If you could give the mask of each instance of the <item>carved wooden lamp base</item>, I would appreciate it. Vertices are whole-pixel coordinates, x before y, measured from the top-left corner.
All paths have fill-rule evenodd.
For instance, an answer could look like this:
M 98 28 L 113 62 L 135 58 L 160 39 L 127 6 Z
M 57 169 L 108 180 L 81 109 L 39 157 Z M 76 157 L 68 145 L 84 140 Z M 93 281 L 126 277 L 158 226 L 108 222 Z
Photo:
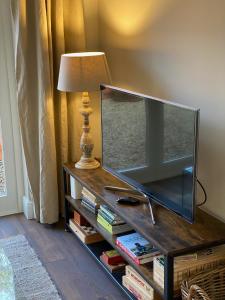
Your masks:
M 96 160 L 93 158 L 86 159 L 81 157 L 81 158 L 75 165 L 76 168 L 81 169 L 95 169 L 99 167 L 100 165 L 100 163 Z
M 92 110 L 90 106 L 90 101 L 88 92 L 83 92 L 82 95 L 82 107 L 80 108 L 80 112 L 84 118 L 83 129 L 83 131 L 80 142 L 80 147 L 82 151 L 82 155 L 80 159 L 75 165 L 76 168 L 83 169 L 95 169 L 99 167 L 100 163 L 92 157 L 92 151 L 94 147 L 94 146 L 90 133 L 89 116 L 92 112 Z

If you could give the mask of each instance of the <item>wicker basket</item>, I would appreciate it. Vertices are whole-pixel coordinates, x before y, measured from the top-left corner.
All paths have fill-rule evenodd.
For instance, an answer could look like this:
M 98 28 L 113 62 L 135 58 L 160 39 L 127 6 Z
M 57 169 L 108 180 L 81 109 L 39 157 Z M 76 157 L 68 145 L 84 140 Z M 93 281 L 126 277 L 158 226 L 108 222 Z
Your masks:
M 225 300 L 225 265 L 220 266 L 215 268 L 215 269 L 199 273 L 182 282 L 181 286 L 182 298 L 184 300 Z

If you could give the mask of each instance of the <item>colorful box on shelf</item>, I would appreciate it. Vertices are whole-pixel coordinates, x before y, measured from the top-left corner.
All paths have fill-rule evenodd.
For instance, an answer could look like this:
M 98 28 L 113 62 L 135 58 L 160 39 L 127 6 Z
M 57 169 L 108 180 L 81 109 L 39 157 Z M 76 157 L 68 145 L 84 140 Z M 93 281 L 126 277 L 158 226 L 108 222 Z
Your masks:
M 83 226 L 90 226 L 90 223 L 80 214 L 75 209 L 74 211 L 74 220 L 78 225 Z
M 104 251 L 100 257 L 100 259 L 101 261 L 108 270 L 113 274 L 117 273 L 118 274 L 122 274 L 122 276 L 125 272 L 125 269 L 126 263 L 116 250 L 112 249 L 114 250 Z
M 71 220 L 70 218 L 69 223 L 70 228 L 83 243 L 88 244 L 97 243 L 95 242 L 103 241 L 104 239 L 93 227 L 89 226 L 79 226 L 72 218 Z
M 124 259 L 123 258 L 119 253 L 117 250 L 113 249 L 111 250 L 105 251 L 101 254 L 103 255 L 106 262 L 111 265 L 115 265 L 119 263 L 124 263 Z

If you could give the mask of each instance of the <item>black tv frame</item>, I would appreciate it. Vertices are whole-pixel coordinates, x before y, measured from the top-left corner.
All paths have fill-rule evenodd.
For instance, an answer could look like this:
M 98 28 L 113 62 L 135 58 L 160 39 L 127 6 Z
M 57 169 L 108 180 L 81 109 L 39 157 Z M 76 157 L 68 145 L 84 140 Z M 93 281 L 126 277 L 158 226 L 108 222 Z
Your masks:
M 195 108 L 170 101 L 165 100 L 151 96 L 143 94 L 113 86 L 104 84 L 100 84 L 101 96 L 101 113 L 102 111 L 102 90 L 108 88 L 112 90 L 127 94 L 127 95 L 136 96 L 147 99 L 155 101 L 160 101 L 161 103 L 173 105 L 179 107 L 193 111 L 197 114 L 195 114 L 194 142 L 195 140 L 194 147 L 194 152 L 193 159 L 194 163 L 193 176 L 193 185 L 192 198 L 193 202 L 192 211 L 192 218 L 190 219 L 177 211 L 175 206 L 171 205 L 172 206 L 167 206 L 164 202 L 159 199 L 163 195 L 159 195 L 159 198 L 149 192 L 149 187 L 148 191 L 143 185 L 132 179 L 122 174 L 117 172 L 110 168 L 102 164 L 103 169 L 113 174 L 114 176 L 123 181 L 131 187 L 144 194 L 151 200 L 167 209 L 172 211 L 183 218 L 191 224 L 195 222 L 196 208 L 197 202 L 196 204 L 196 199 L 195 194 L 196 196 L 197 174 L 197 161 L 198 147 L 199 137 L 198 139 L 200 110 Z M 103 142 L 102 144 L 102 163 L 103 161 Z M 102 129 L 102 112 L 101 114 L 101 129 Z M 102 132 L 102 141 L 103 139 L 103 130 L 100 131 Z M 167 200 L 168 203 L 168 199 Z

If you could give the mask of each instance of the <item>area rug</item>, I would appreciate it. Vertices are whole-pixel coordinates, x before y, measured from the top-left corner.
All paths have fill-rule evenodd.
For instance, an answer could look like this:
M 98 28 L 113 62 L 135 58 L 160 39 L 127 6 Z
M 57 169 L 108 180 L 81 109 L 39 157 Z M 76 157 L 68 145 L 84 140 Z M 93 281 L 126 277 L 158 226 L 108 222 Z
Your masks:
M 25 236 L 21 235 L 17 235 L 17 236 L 5 239 L 0 239 L 0 246 L 4 251 L 10 262 L 12 266 L 14 274 L 14 280 L 16 295 L 16 300 L 61 300 L 56 288 L 51 279 L 49 275 L 34 251 L 29 244 Z

